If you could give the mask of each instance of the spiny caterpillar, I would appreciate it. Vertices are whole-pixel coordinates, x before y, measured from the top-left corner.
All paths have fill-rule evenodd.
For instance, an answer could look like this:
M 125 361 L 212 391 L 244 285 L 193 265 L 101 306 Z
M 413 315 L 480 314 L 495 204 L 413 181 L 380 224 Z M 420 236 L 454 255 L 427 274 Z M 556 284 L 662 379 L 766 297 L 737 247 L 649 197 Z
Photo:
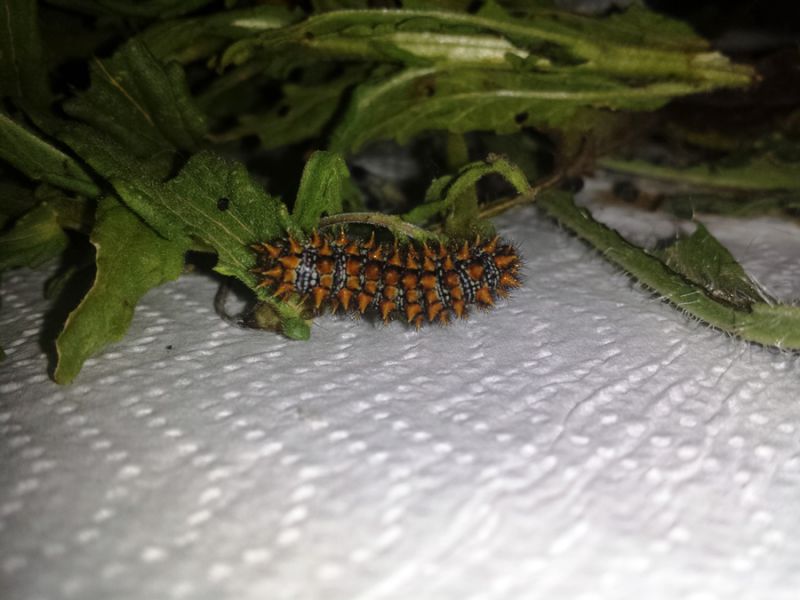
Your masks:
M 293 294 L 309 300 L 317 312 L 329 307 L 332 311 L 357 309 L 361 314 L 375 310 L 385 322 L 399 316 L 418 328 L 425 322 L 448 323 L 451 313 L 459 318 L 466 317 L 468 305 L 475 304 L 480 308 L 492 307 L 496 297 L 506 297 L 511 289 L 519 286 L 520 259 L 513 246 L 497 237 L 459 245 L 431 242 L 420 244 L 377 244 L 374 235 L 367 241 L 350 238 L 343 231 L 336 237 L 314 231 L 305 241 L 291 237 L 251 245 L 257 256 L 257 266 L 251 270 L 259 280 L 258 288 L 271 288 L 276 298 L 285 299 Z

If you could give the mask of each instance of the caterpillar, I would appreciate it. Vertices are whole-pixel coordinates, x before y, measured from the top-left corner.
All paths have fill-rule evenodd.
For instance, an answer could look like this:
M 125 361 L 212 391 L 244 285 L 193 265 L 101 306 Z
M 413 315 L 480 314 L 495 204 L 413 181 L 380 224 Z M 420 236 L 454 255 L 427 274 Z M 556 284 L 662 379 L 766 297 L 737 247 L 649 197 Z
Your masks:
M 256 265 L 252 270 L 258 280 L 258 287 L 271 289 L 275 297 L 283 299 L 295 294 L 309 301 L 317 313 L 327 308 L 334 312 L 356 310 L 362 314 L 374 311 L 386 322 L 399 317 L 418 328 L 425 322 L 447 323 L 452 315 L 458 318 L 467 317 L 469 304 L 485 309 L 491 307 L 497 297 L 504 297 L 520 284 L 521 261 L 513 246 L 499 237 L 460 244 L 429 243 L 385 244 L 376 243 L 374 233 L 368 241 L 348 237 L 343 231 L 336 237 L 315 231 L 305 240 L 288 238 L 256 243 L 251 246 L 256 255 Z

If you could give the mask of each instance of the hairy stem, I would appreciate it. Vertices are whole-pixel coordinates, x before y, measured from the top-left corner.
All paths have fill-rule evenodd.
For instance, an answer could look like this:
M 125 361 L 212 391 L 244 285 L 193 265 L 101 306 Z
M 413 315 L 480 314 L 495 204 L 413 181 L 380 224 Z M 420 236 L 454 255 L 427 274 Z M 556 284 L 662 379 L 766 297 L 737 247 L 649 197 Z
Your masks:
M 604 257 L 624 270 L 670 303 L 692 316 L 716 328 L 751 342 L 793 350 L 800 350 L 800 307 L 779 304 L 753 303 L 748 310 L 739 309 L 718 301 L 709 296 L 705 289 L 690 282 L 644 250 L 624 240 L 617 232 L 595 221 L 587 211 L 576 207 L 569 193 L 552 191 L 539 195 L 537 204 L 551 217 L 596 248 Z

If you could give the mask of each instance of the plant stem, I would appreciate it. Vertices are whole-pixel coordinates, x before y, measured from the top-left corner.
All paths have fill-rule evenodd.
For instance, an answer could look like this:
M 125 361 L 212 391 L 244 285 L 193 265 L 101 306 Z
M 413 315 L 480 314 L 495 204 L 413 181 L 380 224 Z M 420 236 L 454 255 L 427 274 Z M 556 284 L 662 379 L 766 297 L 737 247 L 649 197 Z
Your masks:
M 752 303 L 750 311 L 736 309 L 711 298 L 704 289 L 691 283 L 653 256 L 623 239 L 617 232 L 595 221 L 587 210 L 576 207 L 569 193 L 552 191 L 539 196 L 537 203 L 547 214 L 596 248 L 606 259 L 620 267 L 643 284 L 686 313 L 716 328 L 751 342 L 793 350 L 800 350 L 800 307 L 759 303 Z
M 384 227 L 395 233 L 420 241 L 438 237 L 427 230 L 402 220 L 397 216 L 378 213 L 364 212 L 359 213 L 342 213 L 320 219 L 319 228 L 325 228 L 337 225 L 354 224 L 363 224 Z
M 541 181 L 522 194 L 492 202 L 483 206 L 480 213 L 480 218 L 487 219 L 499 215 L 516 206 L 527 204 L 535 202 L 539 194 L 545 190 L 551 188 L 560 182 L 564 176 L 562 172 L 559 171 Z

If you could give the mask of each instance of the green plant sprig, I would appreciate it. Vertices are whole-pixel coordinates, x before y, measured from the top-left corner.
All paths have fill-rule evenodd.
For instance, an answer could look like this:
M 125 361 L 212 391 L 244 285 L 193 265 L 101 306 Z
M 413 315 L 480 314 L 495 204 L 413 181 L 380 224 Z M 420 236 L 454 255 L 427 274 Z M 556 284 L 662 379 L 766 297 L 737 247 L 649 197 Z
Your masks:
M 659 257 L 631 245 L 578 211 L 554 187 L 599 159 L 608 167 L 636 169 L 638 162 L 614 163 L 601 150 L 630 128 L 635 114 L 650 114 L 674 99 L 700 92 L 749 86 L 757 77 L 750 66 L 730 62 L 685 24 L 638 6 L 608 17 L 586 18 L 532 4 L 529 10 L 512 14 L 502 2 L 486 1 L 477 12 L 419 9 L 425 2 L 410 2 L 396 10 L 342 10 L 337 2 L 313 3 L 309 14 L 286 5 L 232 7 L 204 0 L 136 2 L 132 0 L 52 0 L 44 11 L 32 0 L 1 0 L 0 35 L 0 175 L 0 270 L 41 266 L 67 256 L 76 236 L 83 236 L 94 251 L 94 278 L 53 343 L 57 356 L 52 373 L 59 384 L 73 381 L 87 358 L 126 335 L 136 304 L 150 289 L 180 276 L 189 250 L 215 255 L 215 271 L 249 286 L 269 317 L 263 321 L 294 340 L 310 337 L 309 317 L 300 303 L 279 301 L 257 285 L 251 244 L 329 226 L 372 225 L 415 240 L 467 238 L 494 232 L 488 217 L 531 200 L 658 293 L 697 318 L 745 339 L 794 348 L 798 337 L 793 307 L 779 305 L 764 296 L 706 231 Z M 383 139 L 406 143 L 425 135 L 446 137 L 448 167 L 430 178 L 428 192 L 394 215 L 365 211 L 346 162 L 355 152 Z M 677 175 L 697 183 L 729 181 L 741 189 L 754 180 L 762 191 L 779 178 L 781 190 L 794 190 L 792 152 L 777 173 L 753 161 L 745 175 L 703 167 Z M 532 131 L 549 141 L 526 154 L 516 142 L 499 151 L 471 157 L 465 135 L 496 141 L 499 133 L 527 141 Z M 501 179 L 517 193 L 513 198 L 482 201 L 478 185 L 487 178 Z M 285 198 L 278 197 L 274 186 L 290 161 L 303 165 Z M 61 67 L 67 62 L 83 62 L 89 73 L 88 87 Z M 76 265 L 65 265 L 57 288 L 68 286 Z M 69 31 L 43 36 L 61 28 L 61 18 L 69 18 Z M 256 149 L 236 143 L 256 136 Z M 110 57 L 105 51 L 112 40 L 119 40 Z

